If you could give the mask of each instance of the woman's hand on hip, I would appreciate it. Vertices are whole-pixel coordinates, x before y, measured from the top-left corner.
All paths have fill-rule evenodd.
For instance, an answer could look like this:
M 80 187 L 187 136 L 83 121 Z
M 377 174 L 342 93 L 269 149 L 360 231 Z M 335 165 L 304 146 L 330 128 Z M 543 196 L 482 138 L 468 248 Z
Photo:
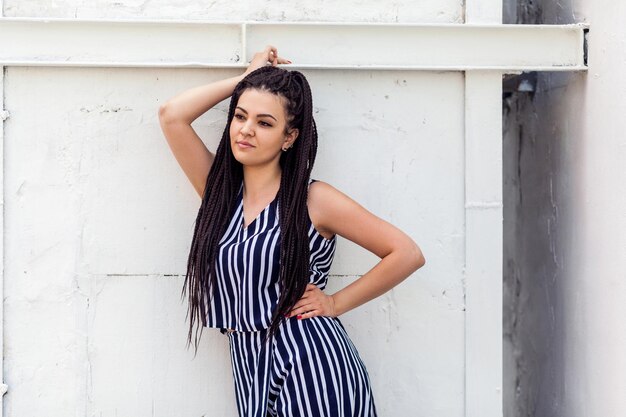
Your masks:
M 332 295 L 327 295 L 314 284 L 309 283 L 303 295 L 294 306 L 290 312 L 286 317 L 289 318 L 295 315 L 300 319 L 304 319 L 316 316 L 323 316 L 336 317 L 336 313 L 334 299 Z

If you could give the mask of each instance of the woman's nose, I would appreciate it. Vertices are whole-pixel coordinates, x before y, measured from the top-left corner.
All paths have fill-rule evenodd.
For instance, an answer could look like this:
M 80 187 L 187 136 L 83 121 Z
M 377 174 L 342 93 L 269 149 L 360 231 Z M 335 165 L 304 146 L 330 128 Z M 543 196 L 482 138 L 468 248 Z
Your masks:
M 242 134 L 248 135 L 252 133 L 252 129 L 250 127 L 248 123 L 244 123 L 241 129 Z

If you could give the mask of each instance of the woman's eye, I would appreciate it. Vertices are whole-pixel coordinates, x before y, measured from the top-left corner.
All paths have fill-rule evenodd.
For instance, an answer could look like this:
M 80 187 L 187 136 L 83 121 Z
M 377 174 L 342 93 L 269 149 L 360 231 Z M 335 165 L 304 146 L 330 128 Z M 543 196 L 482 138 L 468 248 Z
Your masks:
M 243 115 L 239 114 L 235 114 L 234 117 L 240 120 L 241 120 L 245 117 Z M 262 124 L 268 127 L 272 127 L 272 125 L 266 122 L 259 122 Z

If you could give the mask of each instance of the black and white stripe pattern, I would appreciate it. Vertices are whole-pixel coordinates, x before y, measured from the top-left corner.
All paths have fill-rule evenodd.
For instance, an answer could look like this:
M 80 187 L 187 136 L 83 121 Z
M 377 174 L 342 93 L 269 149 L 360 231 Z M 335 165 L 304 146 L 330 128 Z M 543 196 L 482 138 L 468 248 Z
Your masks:
M 335 317 L 316 316 L 311 318 L 299 320 L 293 317 L 284 322 L 270 344 L 262 344 L 266 329 L 260 331 L 227 333 L 230 350 L 238 413 L 239 417 L 322 417 L 376 417 L 377 413 L 368 372 L 362 360 L 339 319 Z
M 240 186 L 232 219 L 221 239 L 216 266 L 218 284 L 211 299 L 211 308 L 207 318 L 207 327 L 217 327 L 224 333 L 226 328 L 242 331 L 252 331 L 268 328 L 280 294 L 278 282 L 280 247 L 279 207 L 276 199 L 269 203 L 247 227 L 243 228 L 243 181 Z M 336 235 L 331 239 L 326 239 L 318 233 L 309 218 L 310 281 L 321 289 L 325 288 L 336 245 Z
M 229 226 L 221 239 L 217 264 L 218 285 L 211 300 L 211 310 L 207 317 L 207 327 L 215 327 L 228 336 L 239 417 L 295 416 L 304 417 L 332 417 L 377 416 L 368 373 L 365 366 L 338 317 L 320 316 L 299 320 L 295 317 L 283 320 L 276 335 L 266 343 L 262 344 L 279 297 L 278 276 L 280 245 L 278 202 L 274 199 L 245 229 L 243 229 L 243 182 L 238 192 L 237 203 Z M 309 219 L 310 281 L 323 290 L 326 286 L 336 247 L 336 236 L 329 240 L 321 236 Z

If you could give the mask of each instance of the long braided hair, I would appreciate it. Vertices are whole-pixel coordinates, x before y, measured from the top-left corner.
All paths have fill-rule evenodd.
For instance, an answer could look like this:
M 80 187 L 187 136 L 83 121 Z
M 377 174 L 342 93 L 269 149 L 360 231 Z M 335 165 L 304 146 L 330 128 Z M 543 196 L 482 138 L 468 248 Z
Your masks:
M 299 134 L 292 147 L 286 152 L 281 151 L 279 162 L 282 171 L 279 191 L 277 197 L 280 216 L 280 256 L 279 275 L 280 297 L 273 315 L 265 340 L 274 335 L 281 321 L 305 292 L 309 277 L 309 253 L 307 200 L 309 179 L 317 153 L 317 132 L 313 115 L 311 90 L 305 76 L 299 72 L 266 65 L 247 74 L 235 87 L 230 102 L 227 122 L 211 168 L 208 174 L 201 205 L 197 215 L 181 299 L 188 292 L 188 318 L 191 314 L 187 347 L 191 344 L 193 327 L 196 323 L 195 350 L 197 354 L 199 338 L 205 325 L 212 293 L 217 284 L 215 270 L 219 242 L 229 223 L 239 187 L 243 179 L 243 166 L 233 155 L 229 131 L 239 97 L 248 87 L 271 93 L 282 98 L 287 116 L 287 121 L 284 134 L 293 128 L 299 129 Z M 198 337 L 198 317 L 203 326 Z

